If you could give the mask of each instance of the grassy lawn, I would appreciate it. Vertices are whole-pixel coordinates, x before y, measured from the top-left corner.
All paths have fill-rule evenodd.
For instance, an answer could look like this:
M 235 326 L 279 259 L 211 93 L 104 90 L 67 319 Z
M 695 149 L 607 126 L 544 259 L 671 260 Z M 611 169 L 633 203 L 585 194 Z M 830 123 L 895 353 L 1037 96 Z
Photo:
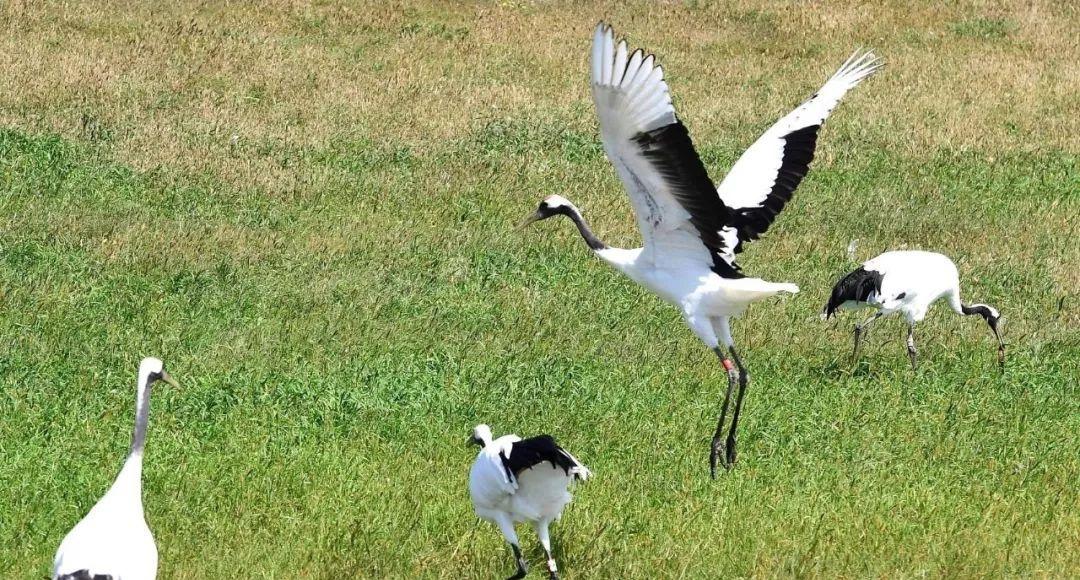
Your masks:
M 564 578 L 1080 576 L 1080 133 L 1080 11 L 1070 2 L 941 3 L 699 2 L 590 6 L 507 0 L 495 3 L 371 5 L 329 1 L 249 5 L 8 2 L 0 7 L 0 476 L 0 578 L 47 576 L 57 544 L 114 479 L 130 440 L 138 359 L 151 354 L 163 358 L 182 387 L 154 394 L 143 497 L 160 552 L 162 578 L 503 577 L 513 562 L 496 528 L 474 517 L 467 493 L 471 426 L 487 421 L 497 434 L 550 432 L 595 471 L 552 532 Z M 673 310 L 592 258 L 568 222 L 545 222 L 521 233 L 512 229 L 545 195 L 560 193 L 576 202 L 606 242 L 627 247 L 639 244 L 628 201 L 600 146 L 587 80 L 591 31 L 600 18 L 660 57 L 682 116 L 716 180 L 766 127 L 815 91 L 857 46 L 873 47 L 888 66 L 849 94 L 824 128 L 813 169 L 771 231 L 741 256 L 747 274 L 800 284 L 800 295 L 754 306 L 734 329 L 753 377 L 741 429 L 739 466 L 715 481 L 708 480 L 708 443 L 726 376 Z M 982 320 L 959 318 L 939 304 L 918 330 L 922 367 L 909 371 L 899 320 L 878 322 L 854 367 L 847 360 L 855 314 L 825 324 L 817 318 L 835 278 L 882 250 L 941 249 L 958 261 L 965 299 L 991 303 L 1004 313 L 1009 362 L 998 374 L 993 339 Z M 544 560 L 532 532 L 521 528 L 535 578 Z

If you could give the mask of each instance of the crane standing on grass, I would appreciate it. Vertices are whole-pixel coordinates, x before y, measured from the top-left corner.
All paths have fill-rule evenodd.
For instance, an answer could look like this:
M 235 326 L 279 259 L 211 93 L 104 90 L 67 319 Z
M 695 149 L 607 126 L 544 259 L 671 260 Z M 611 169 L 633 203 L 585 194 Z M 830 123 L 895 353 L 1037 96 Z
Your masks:
M 144 443 L 147 430 L 151 387 L 159 381 L 176 386 L 159 359 L 148 357 L 140 363 L 138 379 L 135 428 L 130 451 L 119 474 L 110 488 L 91 510 L 62 540 L 54 559 L 53 580 L 153 580 L 156 576 L 158 555 L 155 543 L 144 516 L 141 494 L 142 489 L 141 480 Z
M 548 525 L 560 516 L 565 506 L 572 499 L 567 487 L 575 480 L 586 480 L 590 475 L 590 471 L 575 458 L 559 446 L 549 434 L 525 439 L 512 435 L 505 435 L 493 440 L 490 428 L 482 423 L 474 428 L 471 440 L 482 448 L 471 469 L 469 483 L 470 493 L 477 515 L 497 525 L 511 547 L 517 564 L 517 571 L 510 579 L 519 579 L 525 576 L 527 568 L 514 527 L 515 522 L 529 521 L 533 524 L 546 555 L 549 574 L 552 580 L 558 580 L 557 564 L 552 556 Z
M 932 303 L 943 297 L 957 314 L 982 316 L 989 326 L 998 342 L 998 360 L 1000 369 L 1004 370 L 1005 346 L 999 333 L 1000 312 L 986 304 L 965 305 L 960 301 L 958 272 L 954 263 L 943 254 L 921 251 L 890 251 L 869 260 L 837 282 L 822 313 L 823 318 L 828 319 L 837 311 L 867 307 L 876 308 L 877 312 L 863 323 L 855 325 L 852 363 L 857 359 L 862 334 L 869 324 L 883 316 L 899 312 L 903 314 L 908 323 L 907 348 L 912 369 L 916 369 L 917 353 L 914 342 L 914 325 L 923 319 Z
M 730 378 L 711 445 L 710 472 L 715 478 L 717 458 L 723 445 L 725 469 L 736 462 L 736 433 L 749 375 L 736 351 L 730 328 L 730 317 L 740 315 L 749 304 L 784 292 L 797 293 L 797 285 L 745 277 L 735 262 L 735 254 L 767 230 L 807 172 L 813 157 L 820 126 L 845 93 L 881 66 L 872 53 L 855 54 L 809 99 L 770 128 L 746 151 L 719 185 L 714 185 L 693 146 L 686 127 L 676 116 L 661 67 L 639 49 L 629 53 L 625 40 L 615 44 L 613 29 L 601 22 L 595 30 L 591 57 L 592 87 L 604 148 L 629 194 L 645 246 L 637 249 L 610 248 L 593 234 L 576 206 L 558 194 L 545 198 L 524 225 L 561 214 L 573 220 L 589 248 L 605 262 L 680 309 L 688 326 L 720 359 Z M 739 388 L 726 441 L 721 437 L 736 380 Z

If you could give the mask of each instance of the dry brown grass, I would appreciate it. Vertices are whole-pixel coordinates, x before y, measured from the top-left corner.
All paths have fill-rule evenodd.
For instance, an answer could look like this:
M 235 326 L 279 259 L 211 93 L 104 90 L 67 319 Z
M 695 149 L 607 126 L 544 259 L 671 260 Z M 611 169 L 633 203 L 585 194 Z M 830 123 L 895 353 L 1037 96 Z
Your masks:
M 1080 58 L 1077 10 L 1067 2 L 973 3 L 948 7 L 934 3 L 721 3 L 698 9 L 675 3 L 639 3 L 633 7 L 564 5 L 555 10 L 528 2 L 470 3 L 451 9 L 425 3 L 238 3 L 216 8 L 203 3 L 159 4 L 11 2 L 2 9 L 0 120 L 7 125 L 83 138 L 104 136 L 117 156 L 136 166 L 210 170 L 232 183 L 278 190 L 295 181 L 294 171 L 270 155 L 238 153 L 237 149 L 320 148 L 337 137 L 363 135 L 380 142 L 404 143 L 424 153 L 474 130 L 488 118 L 542 111 L 586 130 L 594 124 L 588 106 L 586 60 L 590 29 L 599 18 L 609 19 L 634 42 L 657 52 L 668 70 L 674 94 L 701 143 L 727 138 L 746 144 L 764 126 L 814 90 L 847 55 L 823 46 L 873 47 L 889 64 L 872 89 L 853 95 L 861 114 L 840 116 L 834 123 L 883 125 L 886 140 L 872 145 L 912 156 L 943 148 L 1000 152 L 1038 148 L 1075 151 L 1080 145 Z M 964 37 L 956 27 L 974 19 L 1004 23 L 1003 37 Z

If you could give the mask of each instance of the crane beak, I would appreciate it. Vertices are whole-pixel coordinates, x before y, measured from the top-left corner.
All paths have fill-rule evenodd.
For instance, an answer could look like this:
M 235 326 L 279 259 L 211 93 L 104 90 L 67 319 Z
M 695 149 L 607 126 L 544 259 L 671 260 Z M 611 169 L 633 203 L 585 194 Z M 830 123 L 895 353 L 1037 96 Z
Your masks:
M 179 388 L 179 385 L 176 380 L 171 377 L 168 373 L 163 370 L 161 374 L 161 381 L 163 381 L 171 386 L 175 388 Z
M 528 226 L 536 221 L 540 220 L 543 217 L 538 210 L 515 228 L 516 231 L 520 231 L 524 229 Z

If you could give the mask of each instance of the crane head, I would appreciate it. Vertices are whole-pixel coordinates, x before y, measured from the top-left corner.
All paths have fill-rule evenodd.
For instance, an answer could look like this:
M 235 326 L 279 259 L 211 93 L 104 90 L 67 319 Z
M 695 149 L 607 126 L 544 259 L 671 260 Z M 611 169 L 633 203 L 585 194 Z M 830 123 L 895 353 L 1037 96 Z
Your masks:
M 558 215 L 565 215 L 569 216 L 576 211 L 576 207 L 564 197 L 557 195 L 552 195 L 545 198 L 540 203 L 536 211 L 523 222 L 517 229 L 523 229 L 534 222 L 549 218 Z

